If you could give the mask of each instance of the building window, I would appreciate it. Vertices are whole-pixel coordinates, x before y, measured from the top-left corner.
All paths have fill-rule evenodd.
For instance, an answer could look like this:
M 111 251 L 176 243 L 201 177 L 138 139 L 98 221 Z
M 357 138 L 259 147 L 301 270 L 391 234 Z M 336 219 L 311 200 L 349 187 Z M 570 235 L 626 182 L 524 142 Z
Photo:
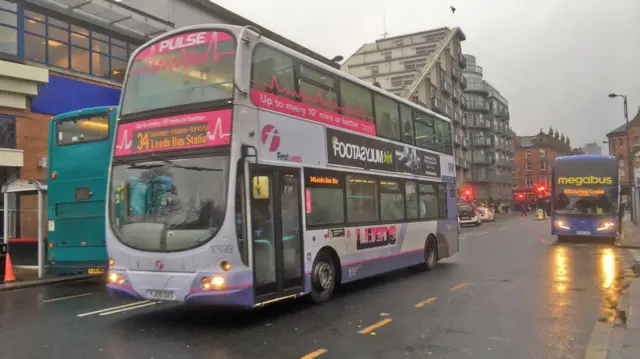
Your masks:
M 102 34 L 96 31 L 86 29 L 52 17 L 25 9 L 24 30 L 24 55 L 26 59 L 96 76 L 119 82 L 123 81 L 127 63 L 132 51 L 137 45 L 128 43 L 122 40 Z M 5 37 L 0 28 L 0 40 Z M 0 53 L 4 45 L 0 41 Z M 2 16 L 0 16 L 0 25 L 2 22 Z
M 636 145 L 640 144 L 640 136 L 634 136 L 634 145 Z
M 399 47 L 403 45 L 403 39 L 399 39 L 394 41 L 394 46 Z
M 619 146 L 623 146 L 623 138 L 619 138 L 618 140 L 618 144 Z
M 16 148 L 15 127 L 15 117 L 0 114 L 0 148 Z
M 17 8 L 16 4 L 1 0 L 0 1 L 0 53 L 4 53 L 8 54 L 17 55 L 18 51 L 18 33 L 17 29 L 18 23 Z
M 540 164 L 540 170 L 546 170 L 546 161 L 541 161 Z
M 526 153 L 526 158 L 532 158 L 531 151 L 527 150 Z
M 374 75 L 374 76 L 379 75 L 379 66 L 371 66 L 371 74 Z
M 526 168 L 525 168 L 527 172 L 533 171 L 532 170 L 532 165 L 530 161 L 527 161 L 526 164 Z
M 541 158 L 545 158 L 546 156 L 546 150 L 544 149 L 539 149 L 539 157 Z
M 530 188 L 533 187 L 533 182 L 532 177 L 528 176 L 526 177 L 525 178 L 525 186 L 526 188 Z
M 382 55 L 383 56 L 385 60 L 390 60 L 392 57 L 392 52 L 383 52 Z

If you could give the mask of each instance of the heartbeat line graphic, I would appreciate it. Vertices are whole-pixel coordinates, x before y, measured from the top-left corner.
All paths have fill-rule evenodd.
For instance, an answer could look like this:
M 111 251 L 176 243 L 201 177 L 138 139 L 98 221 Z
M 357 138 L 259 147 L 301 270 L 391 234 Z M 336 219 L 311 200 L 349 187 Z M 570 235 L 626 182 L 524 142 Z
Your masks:
M 132 144 L 132 140 L 129 140 L 128 135 L 128 130 L 125 129 L 123 133 L 123 136 L 121 142 L 115 147 L 119 150 L 128 150 L 131 148 Z
M 309 102 L 317 104 L 323 107 L 328 108 L 335 112 L 350 116 L 358 117 L 365 120 L 369 120 L 373 121 L 375 118 L 366 114 L 362 106 L 359 106 L 358 110 L 351 109 L 348 105 L 342 106 L 337 105 L 330 99 L 324 100 L 321 93 L 317 92 L 314 97 L 306 94 L 301 90 L 296 92 L 280 86 L 276 77 L 274 74 L 270 84 L 263 83 L 258 81 L 252 80 L 253 83 L 263 86 L 273 91 L 274 90 L 279 94 L 284 94 L 301 100 L 304 102 Z
M 152 73 L 162 70 L 172 70 L 176 68 L 183 67 L 186 69 L 192 66 L 196 66 L 208 61 L 213 53 L 213 61 L 218 62 L 222 57 L 235 55 L 235 51 L 227 52 L 219 52 L 219 41 L 218 34 L 214 33 L 211 37 L 207 48 L 205 52 L 201 53 L 195 50 L 187 52 L 187 48 L 182 48 L 179 54 L 175 55 L 172 59 L 153 58 L 156 53 L 156 47 L 152 47 L 149 56 L 143 60 L 144 66 L 141 68 L 129 71 L 132 74 L 146 72 L 150 69 Z
M 216 141 L 216 140 L 225 138 L 230 136 L 230 133 L 224 133 L 224 131 L 222 123 L 222 118 L 218 117 L 216 121 L 216 123 L 214 127 L 213 132 L 209 131 L 207 131 L 207 138 L 211 141 Z

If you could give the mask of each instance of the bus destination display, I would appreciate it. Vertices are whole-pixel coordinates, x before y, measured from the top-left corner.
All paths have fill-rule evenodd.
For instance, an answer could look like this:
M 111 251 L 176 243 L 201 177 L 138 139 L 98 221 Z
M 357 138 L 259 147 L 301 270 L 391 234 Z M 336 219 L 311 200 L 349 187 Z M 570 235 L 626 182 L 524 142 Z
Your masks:
M 207 141 L 208 123 L 201 122 L 192 124 L 167 127 L 155 129 L 143 130 L 134 132 L 132 148 L 136 152 L 150 150 L 161 150 L 176 149 L 196 145 L 206 145 Z
M 230 141 L 231 119 L 231 110 L 216 111 L 176 116 L 119 124 L 114 156 L 122 156 L 142 153 L 175 150 L 228 145 Z

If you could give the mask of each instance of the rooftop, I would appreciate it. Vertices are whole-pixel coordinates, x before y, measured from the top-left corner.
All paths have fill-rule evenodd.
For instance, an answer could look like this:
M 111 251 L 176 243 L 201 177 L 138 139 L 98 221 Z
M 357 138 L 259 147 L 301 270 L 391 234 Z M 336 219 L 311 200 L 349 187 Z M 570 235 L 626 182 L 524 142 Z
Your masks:
M 617 135 L 626 133 L 627 127 L 626 123 L 617 127 L 605 135 L 608 137 L 616 136 Z M 629 122 L 629 126 L 632 127 L 640 127 L 640 108 L 639 106 L 638 111 L 638 112 L 633 119 Z

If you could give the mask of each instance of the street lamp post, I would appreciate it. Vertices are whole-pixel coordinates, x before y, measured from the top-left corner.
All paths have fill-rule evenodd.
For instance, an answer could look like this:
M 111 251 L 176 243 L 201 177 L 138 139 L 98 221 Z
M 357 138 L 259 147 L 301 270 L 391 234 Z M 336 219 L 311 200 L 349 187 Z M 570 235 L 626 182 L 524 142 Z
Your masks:
M 613 93 L 607 95 L 611 98 L 622 97 L 623 99 L 624 113 L 626 124 L 626 133 L 627 151 L 628 161 L 627 176 L 629 180 L 629 206 L 631 218 L 635 223 L 632 197 L 633 197 L 632 189 L 634 185 L 635 180 L 635 176 L 630 142 L 631 138 L 630 133 L 630 127 L 628 119 L 627 96 Z

